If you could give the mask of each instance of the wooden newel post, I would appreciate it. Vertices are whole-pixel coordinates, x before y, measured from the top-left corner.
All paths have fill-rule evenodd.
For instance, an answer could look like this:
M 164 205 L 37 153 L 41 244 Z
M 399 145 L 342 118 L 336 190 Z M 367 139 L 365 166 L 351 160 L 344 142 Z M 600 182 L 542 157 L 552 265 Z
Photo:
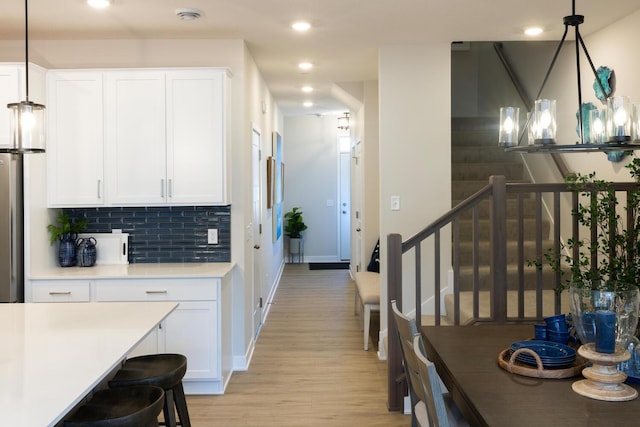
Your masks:
M 400 345 L 398 338 L 396 326 L 392 315 L 391 301 L 395 299 L 397 301 L 398 307 L 402 308 L 402 239 L 400 234 L 389 234 L 387 237 L 387 299 L 386 304 L 381 304 L 381 308 L 386 306 L 387 314 L 387 329 L 388 353 L 387 357 L 388 367 L 388 407 L 389 411 L 401 411 L 403 408 L 406 385 L 406 381 L 399 381 L 403 374 L 402 359 Z
M 506 178 L 503 176 L 491 176 L 489 181 L 492 186 L 492 193 L 490 201 L 490 217 L 491 259 L 490 266 L 492 279 L 490 299 L 491 301 L 491 316 L 494 321 L 501 323 L 505 322 L 507 318 L 507 302 L 506 287 L 507 275 L 506 271 L 507 267 L 506 244 Z

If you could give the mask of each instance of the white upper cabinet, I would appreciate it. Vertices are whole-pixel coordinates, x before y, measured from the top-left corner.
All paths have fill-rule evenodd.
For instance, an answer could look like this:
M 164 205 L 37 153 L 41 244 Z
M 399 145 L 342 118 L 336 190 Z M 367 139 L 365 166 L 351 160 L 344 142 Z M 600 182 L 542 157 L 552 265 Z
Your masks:
M 112 205 L 121 205 L 160 204 L 165 202 L 167 193 L 165 123 L 165 73 L 148 71 L 105 72 L 105 122 L 107 126 L 105 130 L 109 169 L 109 199 Z
M 103 83 L 92 99 L 102 107 L 96 110 L 83 111 L 89 103 L 72 105 L 72 95 L 50 101 L 58 112 L 49 115 L 59 128 L 66 129 L 66 139 L 56 138 L 65 146 L 64 150 L 58 149 L 50 160 L 63 164 L 65 169 L 70 166 L 58 157 L 63 153 L 78 152 L 75 161 L 88 165 L 96 163 L 84 150 L 95 143 L 104 141 L 104 158 L 104 188 L 94 185 L 93 189 L 100 188 L 103 205 L 110 206 L 215 205 L 230 204 L 227 159 L 228 80 L 226 69 L 131 69 L 126 70 L 98 70 L 90 72 L 101 76 Z M 50 197 L 50 206 L 100 205 L 99 201 L 82 201 L 78 199 L 88 188 L 79 192 L 73 188 L 59 169 L 50 178 L 58 181 L 59 192 Z M 67 129 L 69 122 L 60 120 L 73 115 L 82 117 L 85 122 L 76 129 Z M 66 94 L 57 89 L 49 92 L 53 99 Z M 88 91 L 78 93 L 78 98 L 90 96 Z M 63 76 L 65 72 L 56 72 L 52 76 Z M 91 125 L 98 118 L 100 125 Z M 61 198 L 65 187 L 68 194 Z M 72 173 L 78 179 L 77 170 Z M 100 117 L 93 115 L 99 110 Z M 91 128 L 96 134 L 90 135 Z
M 103 104 L 103 90 L 102 73 L 86 71 L 55 71 L 47 74 L 47 141 L 46 145 L 48 186 L 48 204 L 52 207 L 77 206 L 104 206 L 106 202 L 104 183 Z
M 167 177 L 169 185 L 168 194 L 168 203 L 179 204 L 191 203 L 202 204 L 227 204 L 226 185 L 226 172 L 225 133 L 226 129 L 224 101 L 226 97 L 225 77 L 222 71 L 213 72 L 208 70 L 193 70 L 191 71 L 172 71 L 167 73 L 166 80 L 167 112 Z

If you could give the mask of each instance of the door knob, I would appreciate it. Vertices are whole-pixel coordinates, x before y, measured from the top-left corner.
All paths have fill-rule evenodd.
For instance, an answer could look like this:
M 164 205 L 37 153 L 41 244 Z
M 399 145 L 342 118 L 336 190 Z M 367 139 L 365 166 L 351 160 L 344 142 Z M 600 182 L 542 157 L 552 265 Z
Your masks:
M 254 247 L 254 249 L 260 249 L 260 245 L 258 244 L 256 244 L 252 247 Z
M 361 231 L 361 228 L 356 228 L 356 231 L 359 232 Z

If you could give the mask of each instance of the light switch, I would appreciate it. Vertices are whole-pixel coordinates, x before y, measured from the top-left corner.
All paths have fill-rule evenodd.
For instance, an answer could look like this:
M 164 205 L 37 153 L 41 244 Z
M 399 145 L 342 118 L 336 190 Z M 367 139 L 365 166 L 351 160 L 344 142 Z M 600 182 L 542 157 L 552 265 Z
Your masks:
M 218 230 L 216 229 L 208 229 L 208 244 L 218 244 Z
M 400 196 L 391 196 L 391 210 L 394 211 L 399 211 L 400 209 Z

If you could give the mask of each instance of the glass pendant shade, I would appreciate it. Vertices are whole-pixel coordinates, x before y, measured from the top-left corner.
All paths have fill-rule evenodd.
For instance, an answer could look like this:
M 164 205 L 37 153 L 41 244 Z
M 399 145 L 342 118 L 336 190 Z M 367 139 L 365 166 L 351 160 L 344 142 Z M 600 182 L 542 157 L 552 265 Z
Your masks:
M 605 143 L 607 139 L 606 132 L 606 110 L 593 109 L 589 111 L 589 133 L 585 132 L 586 142 L 594 144 L 600 144 Z
M 608 98 L 607 119 L 607 133 L 609 138 L 609 142 L 623 142 L 631 140 L 631 111 L 629 98 L 624 96 L 617 96 Z
M 640 104 L 632 104 L 632 140 L 636 142 L 640 141 Z
M 535 144 L 554 144 L 556 139 L 557 122 L 556 121 L 556 100 L 546 99 L 539 99 L 535 101 L 534 110 L 534 140 Z
M 500 112 L 499 146 L 509 147 L 517 145 L 519 132 L 519 108 L 513 107 L 501 107 Z
M 45 106 L 27 101 L 23 101 L 18 103 L 12 103 L 7 105 L 10 111 L 10 146 L 9 151 L 21 153 L 36 153 L 45 151 Z

